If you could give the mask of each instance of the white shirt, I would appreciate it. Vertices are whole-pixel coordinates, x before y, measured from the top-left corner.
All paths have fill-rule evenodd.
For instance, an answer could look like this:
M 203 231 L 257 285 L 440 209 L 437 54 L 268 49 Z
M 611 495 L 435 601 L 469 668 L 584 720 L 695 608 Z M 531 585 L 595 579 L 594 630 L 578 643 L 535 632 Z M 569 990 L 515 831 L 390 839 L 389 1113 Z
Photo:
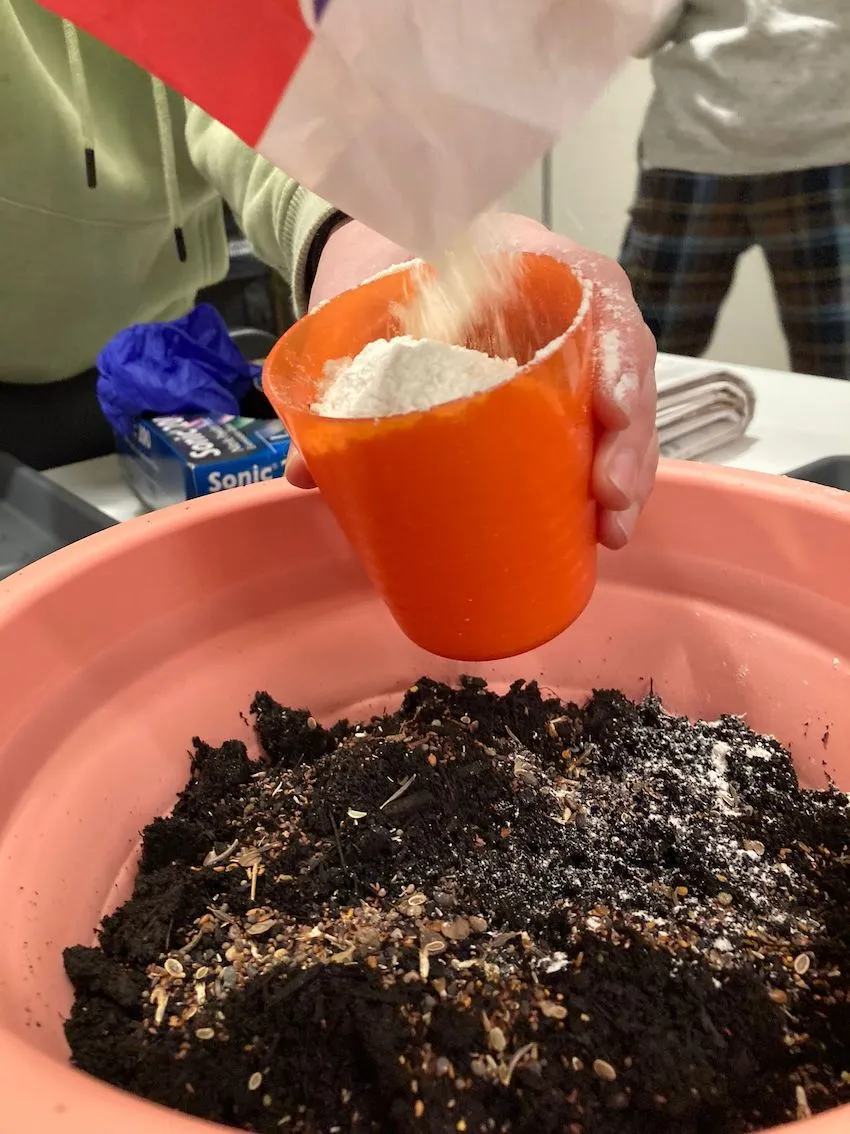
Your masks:
M 645 121 L 641 144 L 642 166 L 723 175 L 761 174 L 850 163 L 850 0 L 684 0 L 677 15 L 643 54 L 651 54 L 655 90 Z

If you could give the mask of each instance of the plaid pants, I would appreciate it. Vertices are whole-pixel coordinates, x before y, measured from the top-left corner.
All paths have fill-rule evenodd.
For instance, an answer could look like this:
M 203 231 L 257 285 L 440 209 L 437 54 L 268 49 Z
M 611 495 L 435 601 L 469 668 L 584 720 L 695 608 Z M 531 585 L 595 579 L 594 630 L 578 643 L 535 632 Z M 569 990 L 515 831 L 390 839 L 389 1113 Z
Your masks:
M 766 256 L 794 371 L 850 380 L 850 164 L 760 176 L 715 176 L 665 170 L 643 171 L 620 259 L 630 278 L 638 305 L 663 352 L 694 356 L 703 355 L 709 344 L 720 308 L 730 288 L 739 256 L 754 245 L 760 246 Z

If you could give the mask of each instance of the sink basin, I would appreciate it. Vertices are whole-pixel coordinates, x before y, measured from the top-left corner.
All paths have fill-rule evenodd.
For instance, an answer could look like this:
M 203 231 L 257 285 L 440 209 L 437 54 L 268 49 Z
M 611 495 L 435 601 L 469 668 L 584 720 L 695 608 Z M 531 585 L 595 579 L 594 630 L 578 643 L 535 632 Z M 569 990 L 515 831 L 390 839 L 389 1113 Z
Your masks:
M 429 656 L 406 639 L 369 583 L 317 493 L 300 493 L 277 481 L 207 497 L 129 522 L 67 548 L 0 583 L 0 657 L 7 658 L 0 708 L 0 899 L 4 931 L 0 962 L 0 1092 L 3 1134 L 226 1134 L 226 1129 L 158 1108 L 71 1069 L 61 1024 L 72 999 L 60 960 L 63 946 L 91 941 L 100 917 L 129 894 L 142 826 L 169 810 L 187 775 L 187 752 L 194 734 L 216 744 L 229 737 L 251 738 L 242 713 L 260 688 L 288 704 L 309 706 L 325 720 L 395 708 L 405 688 L 423 672 L 449 681 L 472 670 L 502 688 L 515 677 L 536 678 L 565 697 L 581 697 L 594 687 L 618 686 L 634 697 L 654 686 L 672 710 L 713 720 L 722 712 L 747 714 L 750 725 L 790 743 L 802 781 L 819 786 L 828 771 L 842 789 L 850 788 L 850 608 L 845 571 L 850 511 L 841 495 L 789 479 L 668 462 L 635 540 L 624 553 L 600 555 L 598 587 L 583 617 L 559 639 L 518 659 L 470 667 Z M 793 1134 L 847 1134 L 850 1106 L 793 1126 Z
M 850 491 L 850 455 L 825 458 L 797 469 L 787 475 L 791 478 L 843 490 Z

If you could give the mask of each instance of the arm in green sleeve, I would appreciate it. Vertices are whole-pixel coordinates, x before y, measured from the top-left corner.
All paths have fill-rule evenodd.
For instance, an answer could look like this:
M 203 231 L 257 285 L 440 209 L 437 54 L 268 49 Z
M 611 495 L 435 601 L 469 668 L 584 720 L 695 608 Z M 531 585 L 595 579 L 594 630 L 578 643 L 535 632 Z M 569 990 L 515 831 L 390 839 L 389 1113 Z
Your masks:
M 297 317 L 306 311 L 309 295 L 308 266 L 315 243 L 325 238 L 334 225 L 345 217 L 337 210 L 265 160 L 228 129 L 194 105 L 187 103 L 186 139 L 192 162 L 203 177 L 227 202 L 257 256 L 283 276 L 290 285 Z

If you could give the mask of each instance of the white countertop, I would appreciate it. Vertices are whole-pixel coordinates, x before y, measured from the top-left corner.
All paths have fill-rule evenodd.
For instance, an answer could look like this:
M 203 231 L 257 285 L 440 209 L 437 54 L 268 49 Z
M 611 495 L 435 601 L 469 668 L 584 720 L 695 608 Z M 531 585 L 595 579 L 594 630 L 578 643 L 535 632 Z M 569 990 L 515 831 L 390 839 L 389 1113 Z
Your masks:
M 755 416 L 746 435 L 732 446 L 715 451 L 706 458 L 708 462 L 770 473 L 786 473 L 825 456 L 850 455 L 850 381 L 845 382 L 748 367 L 720 364 L 710 361 L 661 356 L 658 362 L 658 375 L 704 374 L 723 369 L 739 374 L 750 382 L 756 394 Z M 144 508 L 125 484 L 116 457 L 107 457 L 50 471 L 49 477 L 117 520 L 124 520 L 143 513 Z
M 722 370 L 741 375 L 751 384 L 756 396 L 756 408 L 753 420 L 745 436 L 733 445 L 713 452 L 704 459 L 710 463 L 776 474 L 786 473 L 824 457 L 850 455 L 850 381 L 842 381 L 742 366 L 720 364 L 709 361 L 660 356 L 657 368 L 659 375 L 702 374 Z

